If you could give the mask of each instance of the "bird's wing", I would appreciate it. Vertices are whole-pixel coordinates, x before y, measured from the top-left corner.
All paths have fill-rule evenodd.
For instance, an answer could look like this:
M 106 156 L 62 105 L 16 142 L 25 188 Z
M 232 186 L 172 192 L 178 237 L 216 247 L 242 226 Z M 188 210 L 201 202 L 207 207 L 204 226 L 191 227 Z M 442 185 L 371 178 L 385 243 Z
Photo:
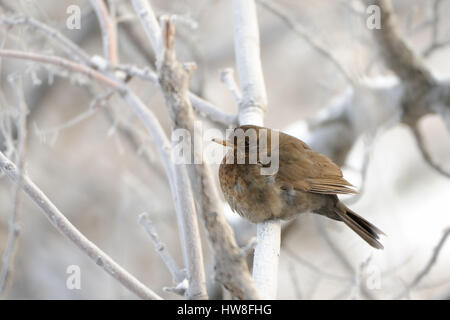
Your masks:
M 280 166 L 277 174 L 276 179 L 283 189 L 291 189 L 314 193 L 325 194 L 353 194 L 358 193 L 350 183 L 344 179 L 340 168 L 325 156 L 314 151 L 302 141 L 293 137 L 286 135 L 279 149 L 279 160 Z

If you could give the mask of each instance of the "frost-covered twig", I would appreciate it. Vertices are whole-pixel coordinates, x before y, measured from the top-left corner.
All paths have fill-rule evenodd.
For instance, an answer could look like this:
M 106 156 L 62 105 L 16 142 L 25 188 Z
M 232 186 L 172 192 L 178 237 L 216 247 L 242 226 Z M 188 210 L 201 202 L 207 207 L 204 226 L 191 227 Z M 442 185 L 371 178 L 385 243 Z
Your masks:
M 395 299 L 400 299 L 406 296 L 414 287 L 418 285 L 421 280 L 430 272 L 432 268 L 436 263 L 440 253 L 446 241 L 450 235 L 450 227 L 447 227 L 444 231 L 438 243 L 434 249 L 432 254 L 426 265 L 405 288 Z
M 157 252 L 161 258 L 171 274 L 174 282 L 177 286 L 186 279 L 186 272 L 178 268 L 175 261 L 168 251 L 164 243 L 160 239 L 152 222 L 149 217 L 147 213 L 142 213 L 139 217 L 139 223 L 145 230 L 150 237 Z M 185 292 L 182 292 L 181 295 L 185 295 Z
M 73 225 L 70 222 L 48 198 L 33 182 L 27 175 L 22 175 L 23 179 L 23 190 L 31 199 L 43 212 L 50 222 L 58 231 L 64 235 L 77 246 L 95 262 L 100 267 L 117 280 L 132 292 L 142 299 L 161 299 L 157 294 L 143 284 L 119 265 L 87 238 Z M 19 176 L 17 167 L 0 151 L 0 169 L 14 182 L 18 182 Z
M 66 69 L 67 69 L 73 72 L 77 72 L 85 75 L 89 78 L 91 78 L 105 85 L 110 87 L 120 93 L 123 93 L 124 88 L 122 83 L 113 78 L 107 76 L 87 66 L 56 56 L 43 55 L 35 53 L 14 50 L 4 49 L 0 49 L 0 57 L 6 57 L 10 58 L 34 61 L 40 63 L 52 65 Z
M 425 143 L 423 135 L 420 130 L 420 129 L 417 123 L 416 125 L 411 127 L 411 129 L 415 138 L 418 147 L 421 153 L 424 160 L 437 172 L 449 178 L 450 178 L 450 173 L 443 169 L 441 165 L 440 165 L 435 161 L 430 153 L 427 149 L 426 143 Z
M 299 23 L 295 22 L 288 12 L 281 7 L 281 6 L 270 0 L 256 0 L 259 4 L 271 12 L 276 15 L 296 34 L 306 41 L 310 46 L 324 58 L 331 62 L 335 68 L 339 71 L 348 82 L 349 84 L 353 84 L 353 80 L 343 66 L 334 55 L 330 49 L 325 47 L 324 45 L 317 40 L 317 36 L 310 32 L 304 29 Z
M 233 69 L 229 68 L 228 68 L 221 70 L 220 76 L 221 80 L 226 86 L 232 95 L 237 105 L 239 105 L 241 101 L 242 97 L 242 95 L 238 87 L 234 78 L 234 74 Z
M 3 24 L 11 26 L 18 25 L 28 25 L 39 30 L 50 38 L 54 39 L 59 43 L 62 48 L 70 57 L 74 57 L 82 62 L 86 64 L 90 64 L 90 56 L 80 47 L 57 30 L 31 17 L 22 16 L 21 14 L 16 16 L 8 17 L 0 17 L 0 24 Z
M 118 60 L 117 51 L 117 32 L 114 20 L 110 15 L 106 6 L 104 0 L 91 0 L 91 4 L 97 16 L 99 22 L 102 35 L 103 46 L 104 54 L 105 58 L 113 65 L 117 64 Z
M 226 127 L 235 126 L 237 119 L 236 115 L 227 113 L 223 111 L 217 106 L 210 102 L 189 91 L 188 96 L 191 101 L 193 107 L 197 112 L 213 121 L 218 123 Z M 114 68 L 124 72 L 130 76 L 135 76 L 142 79 L 150 81 L 155 84 L 159 85 L 158 76 L 155 72 L 148 68 L 139 68 L 135 66 L 123 65 L 118 65 Z
M 197 219 L 197 214 L 191 185 L 185 164 L 173 164 L 173 169 L 175 184 L 175 190 L 179 204 L 178 205 L 179 230 L 182 236 L 182 242 L 186 268 L 188 276 L 188 287 L 186 292 L 189 299 L 207 299 L 206 282 L 201 242 Z M 133 5 L 152 45 L 157 57 L 157 68 L 159 72 L 159 83 L 163 91 L 172 121 L 172 129 L 176 129 L 182 127 L 181 118 L 191 106 L 184 105 L 185 101 L 178 99 L 177 90 L 183 90 L 187 91 L 187 86 L 183 87 L 186 83 L 169 82 L 173 79 L 162 80 L 165 74 L 170 74 L 178 62 L 174 59 L 167 58 L 174 56 L 173 47 L 168 45 L 165 48 L 161 47 L 162 40 L 161 35 L 161 30 L 148 1 L 143 1 L 133 0 Z
M 7 239 L 1 262 L 0 279 L 0 296 L 4 293 L 8 281 L 11 277 L 14 257 L 18 244 L 20 234 L 19 215 L 22 199 L 21 194 L 27 147 L 26 141 L 27 137 L 27 123 L 26 119 L 28 111 L 23 94 L 22 79 L 11 78 L 11 84 L 14 89 L 17 101 L 17 126 L 16 124 L 18 138 L 17 149 L 17 158 L 18 168 L 17 166 L 18 179 L 14 185 L 13 192 L 13 198 L 12 208 L 9 221 L 9 230 Z

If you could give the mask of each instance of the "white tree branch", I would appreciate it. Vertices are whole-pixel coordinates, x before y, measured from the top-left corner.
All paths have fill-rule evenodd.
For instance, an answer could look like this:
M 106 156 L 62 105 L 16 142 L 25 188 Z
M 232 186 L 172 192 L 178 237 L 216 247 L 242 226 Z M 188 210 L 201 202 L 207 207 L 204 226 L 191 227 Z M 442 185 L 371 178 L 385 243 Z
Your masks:
M 239 108 L 239 125 L 249 124 L 263 126 L 264 122 L 264 116 L 267 104 L 267 99 L 261 63 L 258 25 L 256 11 L 255 0 L 249 0 L 245 1 L 237 0 L 232 1 L 234 16 L 234 36 L 236 63 L 239 76 L 242 95 L 241 102 Z M 281 228 L 279 220 L 270 220 L 258 224 L 257 229 L 257 244 L 255 249 L 253 269 L 253 277 L 260 297 L 264 299 L 275 299 L 277 291 L 278 265 L 280 250 L 280 238 Z

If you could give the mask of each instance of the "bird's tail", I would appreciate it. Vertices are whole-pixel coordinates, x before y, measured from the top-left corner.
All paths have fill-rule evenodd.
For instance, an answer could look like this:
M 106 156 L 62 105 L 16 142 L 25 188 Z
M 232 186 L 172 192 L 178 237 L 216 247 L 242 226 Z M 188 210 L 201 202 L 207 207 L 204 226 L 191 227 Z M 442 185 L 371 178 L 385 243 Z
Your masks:
M 369 222 L 345 206 L 342 202 L 338 201 L 335 207 L 335 212 L 344 223 L 348 226 L 355 232 L 364 240 L 373 247 L 377 249 L 384 249 L 383 245 L 378 241 L 380 235 L 385 235 L 385 233 Z

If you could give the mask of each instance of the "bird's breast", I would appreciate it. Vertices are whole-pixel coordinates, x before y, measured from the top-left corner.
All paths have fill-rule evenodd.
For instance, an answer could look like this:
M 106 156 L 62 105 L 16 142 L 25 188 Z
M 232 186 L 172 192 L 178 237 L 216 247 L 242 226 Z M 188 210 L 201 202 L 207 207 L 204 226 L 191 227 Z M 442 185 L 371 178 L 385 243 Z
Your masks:
M 280 217 L 283 205 L 282 192 L 278 185 L 276 184 L 274 176 L 270 176 L 260 175 L 260 165 L 236 164 L 228 164 L 222 163 L 219 169 L 219 178 L 222 191 L 226 200 L 233 210 L 245 218 L 255 223 L 263 221 L 268 219 Z

